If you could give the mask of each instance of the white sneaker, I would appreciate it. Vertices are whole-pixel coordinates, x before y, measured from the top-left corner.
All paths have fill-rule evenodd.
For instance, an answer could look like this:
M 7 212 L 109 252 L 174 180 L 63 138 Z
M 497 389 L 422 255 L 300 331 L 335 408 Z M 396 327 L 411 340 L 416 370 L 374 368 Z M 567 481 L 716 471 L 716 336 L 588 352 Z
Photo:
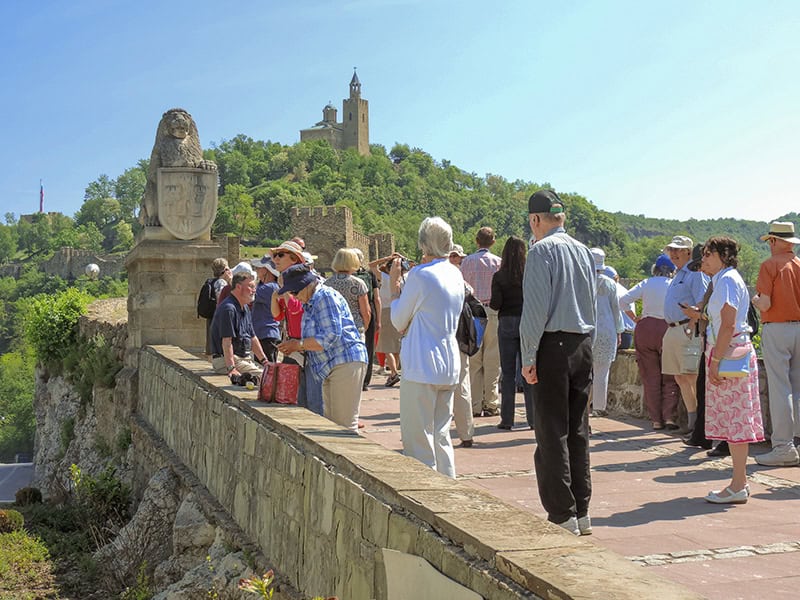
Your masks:
M 580 535 L 592 535 L 592 528 L 591 519 L 588 514 L 584 516 L 577 519 L 577 523 L 579 530 Z
M 794 466 L 800 464 L 800 457 L 796 448 L 792 445 L 780 446 L 775 447 L 768 453 L 760 455 L 754 457 L 757 463 L 764 466 Z
M 573 516 L 566 521 L 558 524 L 558 526 L 577 536 L 581 534 L 579 529 L 578 522 L 577 518 Z

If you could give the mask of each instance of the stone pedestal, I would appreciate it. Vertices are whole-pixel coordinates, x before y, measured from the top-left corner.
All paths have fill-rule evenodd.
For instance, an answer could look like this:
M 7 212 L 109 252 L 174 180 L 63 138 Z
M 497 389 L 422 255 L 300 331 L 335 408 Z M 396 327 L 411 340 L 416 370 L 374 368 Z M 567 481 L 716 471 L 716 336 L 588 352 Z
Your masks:
M 137 348 L 147 345 L 164 344 L 176 345 L 192 353 L 203 352 L 205 347 L 206 319 L 196 317 L 197 296 L 204 281 L 211 276 L 211 265 L 213 260 L 220 255 L 220 247 L 212 241 L 197 241 L 144 239 L 133 248 L 126 260 L 129 284 L 128 303 L 128 347 Z

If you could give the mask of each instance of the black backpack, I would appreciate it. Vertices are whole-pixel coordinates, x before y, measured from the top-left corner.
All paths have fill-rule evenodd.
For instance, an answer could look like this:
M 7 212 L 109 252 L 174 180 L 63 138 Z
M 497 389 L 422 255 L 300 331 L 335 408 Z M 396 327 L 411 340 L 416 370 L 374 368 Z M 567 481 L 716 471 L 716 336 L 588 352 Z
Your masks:
M 214 284 L 217 278 L 210 278 L 206 280 L 201 288 L 197 301 L 197 315 L 206 319 L 213 318 L 217 302 L 217 296 Z
M 752 330 L 750 334 L 751 337 L 756 335 L 758 333 L 760 325 L 760 320 L 759 311 L 750 303 L 748 308 L 747 319 L 748 323 Z
M 456 332 L 456 339 L 458 343 L 460 351 L 469 356 L 475 355 L 479 350 L 487 320 L 486 312 L 482 304 L 470 293 L 466 292 L 465 297 Z

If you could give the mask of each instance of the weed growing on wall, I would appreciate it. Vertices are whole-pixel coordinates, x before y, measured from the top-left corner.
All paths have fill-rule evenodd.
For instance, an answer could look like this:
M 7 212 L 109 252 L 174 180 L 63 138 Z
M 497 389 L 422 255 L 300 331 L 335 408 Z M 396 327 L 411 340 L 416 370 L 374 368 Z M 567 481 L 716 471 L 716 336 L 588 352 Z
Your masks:
M 104 337 L 97 335 L 90 338 L 76 336 L 73 344 L 64 354 L 62 360 L 63 369 L 79 394 L 83 405 L 91 400 L 93 386 L 98 385 L 108 388 L 113 387 L 116 374 L 121 370 L 122 364 L 118 358 L 116 353 Z

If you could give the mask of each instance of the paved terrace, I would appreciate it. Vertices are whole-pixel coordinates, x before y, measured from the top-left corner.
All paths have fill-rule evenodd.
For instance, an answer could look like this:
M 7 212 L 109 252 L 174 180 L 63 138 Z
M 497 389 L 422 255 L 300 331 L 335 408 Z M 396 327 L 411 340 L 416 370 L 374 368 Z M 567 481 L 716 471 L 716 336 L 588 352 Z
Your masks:
M 709 490 L 724 487 L 730 479 L 730 459 L 709 459 L 703 449 L 685 447 L 679 438 L 650 430 L 648 421 L 627 417 L 591 418 L 593 433 L 591 440 L 593 485 L 592 517 L 594 533 L 590 540 L 623 556 L 658 575 L 677 582 L 712 600 L 797 598 L 800 581 L 800 467 L 765 468 L 751 460 L 748 469 L 752 497 L 746 505 L 711 505 L 702 499 Z M 456 448 L 456 467 L 459 479 L 522 509 L 545 518 L 538 496 L 533 468 L 534 434 L 525 425 L 522 396 L 517 394 L 517 427 L 510 432 L 497 430 L 498 417 L 476 419 L 475 445 L 469 449 Z M 365 426 L 361 433 L 388 448 L 400 450 L 399 388 L 384 388 L 385 377 L 376 373 L 372 387 L 362 395 L 361 419 Z M 768 451 L 768 443 L 751 447 L 751 456 Z

